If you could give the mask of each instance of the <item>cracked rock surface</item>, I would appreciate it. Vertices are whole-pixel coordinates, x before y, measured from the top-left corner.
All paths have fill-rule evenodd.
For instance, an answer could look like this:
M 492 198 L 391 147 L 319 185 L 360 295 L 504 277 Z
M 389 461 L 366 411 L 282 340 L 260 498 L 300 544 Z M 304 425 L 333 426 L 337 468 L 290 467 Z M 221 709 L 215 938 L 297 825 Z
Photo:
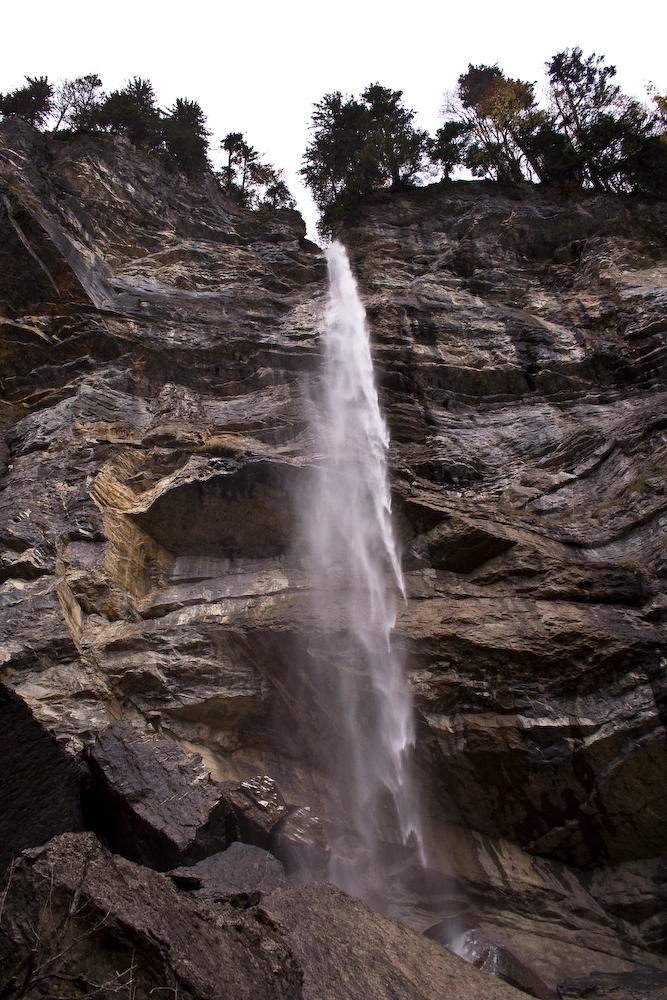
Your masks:
M 663 204 L 582 192 L 568 196 L 529 186 L 506 190 L 485 182 L 452 182 L 374 201 L 343 234 L 368 312 L 380 393 L 392 434 L 391 487 L 409 594 L 397 624 L 418 708 L 418 766 L 439 851 L 427 884 L 418 885 L 398 854 L 394 869 L 413 926 L 476 928 L 492 946 L 507 949 L 548 984 L 581 981 L 597 970 L 620 981 L 667 964 L 664 894 L 666 733 L 666 468 L 667 210 Z M 142 738 L 169 740 L 200 757 L 200 773 L 229 788 L 269 775 L 280 798 L 247 795 L 248 840 L 289 860 L 294 848 L 325 856 L 322 828 L 337 821 L 324 766 L 336 749 L 336 734 L 312 685 L 312 649 L 318 645 L 308 575 L 297 553 L 305 495 L 316 456 L 308 429 L 307 402 L 317 390 L 319 324 L 326 291 L 325 265 L 296 212 L 249 213 L 225 199 L 209 182 L 186 182 L 118 137 L 48 137 L 10 120 L 0 126 L 0 678 L 68 762 L 80 761 L 109 726 L 128 725 Z M 201 860 L 181 848 L 165 858 L 138 858 L 164 868 Z M 342 597 L 332 587 L 329 628 L 337 630 Z M 236 833 L 224 832 L 203 853 L 218 853 Z

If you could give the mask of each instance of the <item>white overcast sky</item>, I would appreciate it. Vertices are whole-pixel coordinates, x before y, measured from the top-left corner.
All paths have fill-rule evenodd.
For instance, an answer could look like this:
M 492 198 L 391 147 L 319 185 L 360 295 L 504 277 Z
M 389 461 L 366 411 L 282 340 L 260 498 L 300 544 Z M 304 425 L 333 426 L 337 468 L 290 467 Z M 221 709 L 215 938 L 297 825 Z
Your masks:
M 358 92 L 375 80 L 404 92 L 404 101 L 418 112 L 420 125 L 434 131 L 439 122 L 443 91 L 451 89 L 469 62 L 498 63 L 509 74 L 542 83 L 544 61 L 562 48 L 580 45 L 586 53 L 599 52 L 618 67 L 618 80 L 625 91 L 641 97 L 651 80 L 664 94 L 667 84 L 665 60 L 666 6 L 661 0 L 549 0 L 483 0 L 479 2 L 343 0 L 334 3 L 300 0 L 252 0 L 230 3 L 225 0 L 117 0 L 105 4 L 88 0 L 27 0 L 3 4 L 0 92 L 20 85 L 23 75 L 47 75 L 52 79 L 98 72 L 107 90 L 121 86 L 132 75 L 151 78 L 163 108 L 179 96 L 198 100 L 207 114 L 214 149 L 226 132 L 240 130 L 274 164 L 283 168 L 313 235 L 315 212 L 298 174 L 313 103 L 328 91 Z

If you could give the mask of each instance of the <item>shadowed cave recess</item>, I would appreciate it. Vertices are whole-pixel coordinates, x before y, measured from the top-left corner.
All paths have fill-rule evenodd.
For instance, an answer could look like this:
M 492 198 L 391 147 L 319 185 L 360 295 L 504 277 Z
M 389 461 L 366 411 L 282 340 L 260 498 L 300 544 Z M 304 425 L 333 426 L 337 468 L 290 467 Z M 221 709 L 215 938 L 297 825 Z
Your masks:
M 618 196 L 462 181 L 435 185 L 371 202 L 340 232 L 366 313 L 380 410 L 388 428 L 387 473 L 405 600 L 384 555 L 371 546 L 394 602 L 390 647 L 410 701 L 409 773 L 427 846 L 421 859 L 394 795 L 376 789 L 367 810 L 341 778 L 348 736 L 337 714 L 341 677 L 362 694 L 358 726 L 370 738 L 381 712 L 350 632 L 350 588 L 340 563 L 315 573 L 303 539 L 323 529 L 313 499 L 323 466 L 322 371 L 328 288 L 326 262 L 296 212 L 250 213 L 202 182 L 186 184 L 119 137 L 53 139 L 9 120 L 0 126 L 0 334 L 2 373 L 0 518 L 2 867 L 13 872 L 0 927 L 0 971 L 17 996 L 42 996 L 31 979 L 21 995 L 14 963 L 26 940 L 21 914 L 41 927 L 49 877 L 56 911 L 67 914 L 77 891 L 87 909 L 42 932 L 43 943 L 71 933 L 60 973 L 106 983 L 135 949 L 146 997 L 155 986 L 211 997 L 218 988 L 206 952 L 228 956 L 227 987 L 242 996 L 306 996 L 313 940 L 343 958 L 352 939 L 366 942 L 347 995 L 385 996 L 381 969 L 391 969 L 398 997 L 667 997 L 665 635 L 667 217 L 664 205 Z M 195 977 L 180 934 L 205 926 Z M 336 877 L 331 848 L 347 871 L 366 869 L 374 891 Z M 75 925 L 108 907 L 105 927 L 78 940 Z M 321 883 L 330 879 L 384 913 Z

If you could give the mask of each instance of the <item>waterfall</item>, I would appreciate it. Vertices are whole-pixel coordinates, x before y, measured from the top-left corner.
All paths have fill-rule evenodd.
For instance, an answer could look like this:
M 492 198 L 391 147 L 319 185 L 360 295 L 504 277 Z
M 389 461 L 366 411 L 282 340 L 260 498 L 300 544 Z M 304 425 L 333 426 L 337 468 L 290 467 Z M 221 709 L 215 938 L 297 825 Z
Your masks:
M 322 334 L 323 365 L 320 397 L 313 402 L 311 422 L 320 457 L 307 516 L 308 561 L 313 580 L 314 608 L 318 629 L 310 644 L 314 668 L 336 745 L 330 777 L 343 814 L 341 825 L 349 834 L 333 844 L 329 877 L 343 888 L 376 903 L 382 898 L 380 852 L 390 842 L 413 850 L 423 864 L 423 843 L 419 805 L 410 771 L 415 737 L 413 703 L 402 660 L 392 640 L 398 604 L 405 600 L 405 589 L 391 518 L 391 501 L 387 468 L 389 433 L 379 407 L 366 316 L 344 247 L 336 241 L 328 249 L 329 294 Z

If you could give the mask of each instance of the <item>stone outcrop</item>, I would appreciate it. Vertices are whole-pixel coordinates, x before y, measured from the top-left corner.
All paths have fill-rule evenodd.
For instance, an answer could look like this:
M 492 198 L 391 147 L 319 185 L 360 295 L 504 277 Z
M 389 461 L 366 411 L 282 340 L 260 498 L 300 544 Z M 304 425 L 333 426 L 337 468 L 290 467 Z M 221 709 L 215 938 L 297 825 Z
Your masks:
M 75 757 L 38 723 L 26 704 L 10 689 L 0 683 L 0 792 L 2 804 L 0 811 L 0 877 L 19 850 L 42 843 L 63 832 L 83 829 L 82 796 L 85 773 L 81 760 Z
M 371 996 L 380 1000 L 518 1000 L 523 994 L 468 965 L 433 942 L 370 910 L 367 906 L 328 885 L 276 889 L 261 905 L 240 909 L 219 899 L 212 901 L 175 888 L 168 878 L 107 852 L 91 834 L 63 834 L 44 848 L 30 850 L 20 859 L 3 900 L 3 918 L 0 927 L 0 979 L 5 997 L 98 996 L 104 999 L 128 993 L 142 1000 L 163 991 L 194 998 L 234 997 L 240 1000 L 352 1000 Z
M 475 968 L 429 940 L 369 909 L 365 904 L 346 895 L 331 885 L 315 885 L 277 889 L 264 903 L 267 913 L 283 926 L 294 955 L 304 970 L 303 989 L 304 1000 L 366 1000 L 370 997 L 382 1000 L 458 1000 L 518 1000 L 526 994 L 481 973 Z M 326 942 L 325 947 L 317 947 L 316 942 Z
M 158 870 L 166 870 L 179 864 L 195 862 L 223 850 L 237 837 L 237 826 L 231 805 L 218 784 L 211 781 L 210 776 L 197 755 L 187 755 L 171 740 L 145 738 L 129 724 L 118 724 L 103 731 L 88 753 L 93 783 L 86 799 L 89 825 L 107 839 L 114 852 Z
M 35 849 L 20 860 L 6 894 L 0 931 L 0 977 L 7 997 L 96 996 L 105 999 L 125 993 L 141 999 L 154 996 L 157 990 L 194 998 L 238 997 L 247 1000 L 298 1000 L 302 995 L 302 971 L 278 928 L 260 911 L 221 906 L 211 909 L 207 904 L 177 890 L 167 878 L 106 852 L 91 834 L 63 834 L 44 849 Z
M 666 206 L 583 194 L 574 200 L 531 189 L 514 193 L 480 183 L 422 191 L 369 208 L 358 225 L 346 233 L 367 299 L 393 436 L 396 483 L 413 602 L 401 619 L 425 726 L 455 809 L 467 825 L 520 842 L 531 850 L 582 866 L 605 857 L 618 863 L 662 852 L 667 815 L 659 777 L 667 762 L 664 724 L 665 676 L 664 532 L 666 513 L 665 397 L 667 308 Z
M 477 928 L 466 932 L 453 942 L 449 937 L 442 943 L 456 945 L 456 952 L 468 962 L 505 980 L 525 993 L 543 1000 L 551 1000 L 556 996 L 545 983 L 528 968 L 513 954 L 507 949 L 486 940 Z M 428 936 L 439 941 L 437 926 Z
M 180 867 L 169 872 L 170 877 L 179 889 L 186 890 L 197 899 L 231 901 L 237 905 L 256 904 L 266 895 L 286 882 L 284 868 L 271 852 L 237 841 L 224 851 L 210 856 L 189 867 Z
M 83 798 L 88 825 L 107 841 L 115 853 L 160 871 L 201 861 L 222 852 L 236 841 L 274 851 L 279 856 L 308 852 L 320 840 L 326 840 L 319 820 L 307 806 L 288 807 L 275 781 L 264 774 L 237 782 L 215 780 L 199 754 L 185 752 L 173 739 L 144 734 L 127 723 L 118 723 L 104 729 L 86 755 L 91 775 Z
M 392 432 L 392 489 L 409 593 L 397 625 L 418 707 L 418 766 L 435 835 L 431 871 L 422 880 L 398 853 L 392 862 L 404 915 L 419 931 L 441 924 L 446 936 L 476 929 L 491 946 L 512 953 L 549 987 L 590 976 L 659 976 L 667 963 L 664 897 L 666 715 L 666 445 L 667 208 L 629 198 L 455 181 L 375 201 L 343 233 L 368 311 L 382 400 Z M 274 816 L 270 797 L 245 796 L 249 813 L 266 801 L 253 843 L 276 852 L 290 870 L 294 850 L 323 867 L 327 829 L 338 817 L 319 765 L 336 751 L 336 735 L 311 679 L 318 634 L 298 545 L 304 492 L 316 457 L 305 411 L 317 388 L 319 319 L 326 290 L 324 262 L 294 212 L 247 213 L 206 181 L 188 184 L 118 137 L 43 137 L 19 122 L 0 125 L 0 676 L 68 760 L 78 761 L 119 720 L 150 740 L 171 740 L 200 755 L 203 780 L 237 789 L 263 775 L 277 783 L 285 810 Z M 159 862 L 160 868 L 197 860 L 185 850 Z M 341 614 L 332 588 L 329 627 L 336 630 Z

